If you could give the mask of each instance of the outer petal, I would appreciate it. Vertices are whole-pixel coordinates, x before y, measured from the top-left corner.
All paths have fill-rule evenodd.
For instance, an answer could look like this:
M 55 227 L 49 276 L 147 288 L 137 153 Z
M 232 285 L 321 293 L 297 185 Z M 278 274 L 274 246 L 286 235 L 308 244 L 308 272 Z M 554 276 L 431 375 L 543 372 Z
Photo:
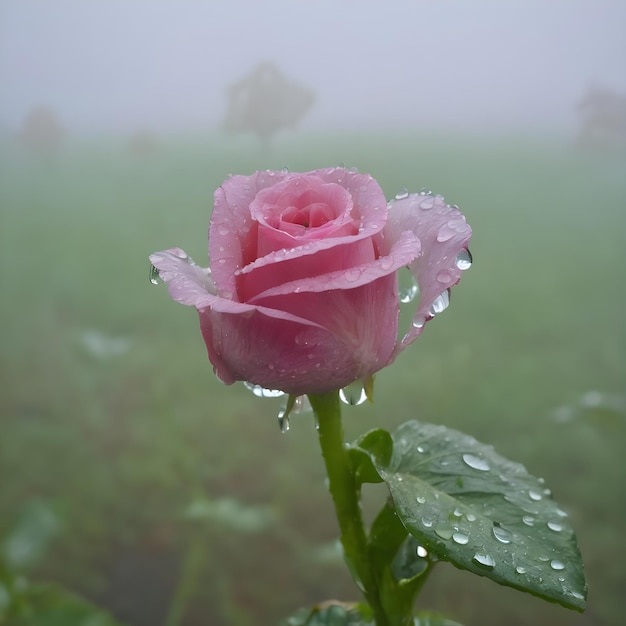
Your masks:
M 396 353 L 402 350 L 416 339 L 422 331 L 425 323 L 435 315 L 431 308 L 439 296 L 443 294 L 460 280 L 461 271 L 457 266 L 457 255 L 466 249 L 471 235 L 471 229 L 458 208 L 446 204 L 442 196 L 426 194 L 411 194 L 403 199 L 389 201 L 389 218 L 383 233 L 385 238 L 397 238 L 399 232 L 410 230 L 418 236 L 422 245 L 422 254 L 408 266 L 417 280 L 420 293 L 419 305 L 414 317 L 412 326 L 398 346 Z
M 200 315 L 202 332 L 217 374 L 225 382 L 244 380 L 266 387 L 297 395 L 328 392 L 344 386 L 359 378 L 365 377 L 384 367 L 393 351 L 396 340 L 398 310 L 397 305 L 397 287 L 395 275 L 391 274 L 355 289 L 321 294 L 302 294 L 300 301 L 305 309 L 318 307 L 323 302 L 327 315 L 345 332 L 337 333 L 314 324 L 307 326 L 291 321 L 298 316 L 291 315 L 289 319 L 272 318 L 265 314 L 270 308 L 260 307 L 250 315 L 220 313 L 213 309 L 204 309 Z M 388 299 L 393 306 L 375 306 L 382 298 Z M 292 304 L 295 294 L 285 298 Z

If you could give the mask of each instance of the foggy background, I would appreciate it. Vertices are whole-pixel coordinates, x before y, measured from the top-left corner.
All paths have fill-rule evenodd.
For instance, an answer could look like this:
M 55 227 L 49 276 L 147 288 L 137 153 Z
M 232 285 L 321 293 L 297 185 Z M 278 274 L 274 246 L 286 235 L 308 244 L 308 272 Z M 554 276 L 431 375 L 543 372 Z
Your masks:
M 164 132 L 216 128 L 225 112 L 227 85 L 249 72 L 260 61 L 274 62 L 288 77 L 316 91 L 317 101 L 301 125 L 301 129 L 383 128 L 398 127 L 490 131 L 539 129 L 571 133 L 576 125 L 575 103 L 592 82 L 620 91 L 626 90 L 626 3 L 622 0 L 507 0 L 446 1 L 392 0 L 231 0 L 225 1 L 117 0 L 86 2 L 79 0 L 4 0 L 0 5 L 0 128 L 15 131 L 29 109 L 42 104 L 52 107 L 71 130 L 82 132 L 126 131 L 141 126 Z
M 374 175 L 388 199 L 402 190 L 431 189 L 460 207 L 472 228 L 473 267 L 454 290 L 450 306 L 395 363 L 377 374 L 374 404 L 345 408 L 346 440 L 352 440 L 369 429 L 419 419 L 467 432 L 546 480 L 577 533 L 589 585 L 588 611 L 581 615 L 442 564 L 420 595 L 420 607 L 444 613 L 464 626 L 622 626 L 626 612 L 626 490 L 626 283 L 624 279 L 626 214 L 626 0 L 0 0 L 0 498 L 0 617 L 12 625 L 251 626 L 275 624 L 298 608 L 332 598 L 354 600 L 358 593 L 336 548 L 337 528 L 310 413 L 293 416 L 290 432 L 282 436 L 276 423 L 280 400 L 260 400 L 239 384 L 225 387 L 212 373 L 194 310 L 173 303 L 164 286 L 151 286 L 148 254 L 178 245 L 205 266 L 212 192 L 230 175 L 265 169 L 303 171 L 343 164 Z M 246 138 L 228 135 L 229 98 L 259 66 L 285 78 L 259 89 L 251 105 L 231 116 L 231 130 L 248 130 Z M 294 83 L 303 114 L 276 120 Z M 372 490 L 363 505 L 371 520 L 385 493 Z M 59 584 L 48 605 L 37 594 L 38 584 Z M 79 615 L 76 596 L 94 603 Z M 16 622 L 14 611 L 39 611 Z

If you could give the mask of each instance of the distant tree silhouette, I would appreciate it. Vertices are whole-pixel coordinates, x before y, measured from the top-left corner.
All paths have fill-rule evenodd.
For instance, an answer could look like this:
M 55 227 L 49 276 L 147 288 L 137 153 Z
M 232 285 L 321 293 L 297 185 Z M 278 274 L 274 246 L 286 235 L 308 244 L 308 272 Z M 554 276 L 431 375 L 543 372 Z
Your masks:
M 273 63 L 262 62 L 251 73 L 228 88 L 228 96 L 229 100 L 227 113 L 223 122 L 223 127 L 226 131 L 234 133 L 249 132 L 255 133 L 260 139 L 263 146 L 268 148 L 272 137 L 281 129 L 294 127 L 307 112 L 314 102 L 314 92 L 288 80 Z
M 159 149 L 159 140 L 156 134 L 150 131 L 144 130 L 142 131 L 137 131 L 130 136 L 128 142 L 128 149 L 130 154 L 136 157 L 145 158 L 157 153 Z
M 587 149 L 616 149 L 626 148 L 626 95 L 606 87 L 595 85 L 590 87 L 577 104 L 577 108 L 580 118 L 580 128 L 578 138 L 578 142 L 581 147 Z
M 66 137 L 66 132 L 57 114 L 52 108 L 44 106 L 39 106 L 30 111 L 24 120 L 18 137 L 23 146 L 32 154 L 45 159 L 53 158 L 58 152 L 62 144 Z

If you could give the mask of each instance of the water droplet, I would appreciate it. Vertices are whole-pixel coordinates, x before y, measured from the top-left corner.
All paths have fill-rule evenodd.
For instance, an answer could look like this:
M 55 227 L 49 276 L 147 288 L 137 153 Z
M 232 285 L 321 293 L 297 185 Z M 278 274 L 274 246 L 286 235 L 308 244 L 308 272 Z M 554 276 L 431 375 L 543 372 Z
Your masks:
M 466 518 L 469 522 L 473 522 L 476 521 L 477 518 L 476 517 L 473 513 L 469 512 L 466 514 Z
M 217 230 L 219 234 L 219 235 L 224 236 L 228 235 L 230 232 L 230 230 L 228 226 L 224 224 L 222 224 L 218 226 Z
M 280 171 L 285 174 L 289 173 L 289 168 L 287 166 L 283 166 Z
M 435 517 L 431 516 L 422 516 L 421 521 L 422 525 L 427 528 L 431 528 L 434 524 L 435 521 Z
M 351 268 L 345 272 L 345 278 L 350 282 L 354 282 L 358 280 L 361 276 L 362 272 L 357 268 Z
M 151 264 L 150 266 L 149 275 L 149 279 L 151 284 L 156 285 L 162 284 L 164 282 L 162 278 L 160 277 L 158 269 L 155 266 Z
M 457 232 L 446 224 L 439 229 L 439 230 L 436 238 L 437 242 L 443 243 L 451 239 Z
M 286 394 L 282 391 L 278 390 L 274 390 L 265 388 L 260 385 L 247 382 L 244 382 L 244 386 L 252 392 L 255 396 L 263 398 L 278 398 Z
M 417 316 L 413 319 L 412 324 L 412 326 L 417 329 L 421 329 L 424 325 L 426 320 L 423 316 Z
M 480 471 L 489 471 L 490 467 L 487 461 L 480 457 L 467 453 L 462 455 L 462 458 L 466 465 L 467 465 L 473 469 Z
M 575 591 L 571 591 L 572 598 L 573 597 L 577 599 L 582 600 L 584 599 L 584 595 L 580 593 Z
M 381 269 L 386 270 L 390 269 L 393 265 L 394 264 L 394 260 L 392 257 L 388 256 L 381 259 L 380 258 Z
M 426 558 L 428 555 L 428 551 L 421 545 L 417 547 L 416 552 L 418 557 L 422 558 Z
M 365 389 L 361 380 L 358 380 L 340 390 L 339 395 L 342 402 L 349 405 L 362 405 L 367 399 L 367 394 Z
M 503 544 L 508 544 L 512 542 L 513 537 L 511 532 L 505 528 L 495 525 L 492 530 L 494 536 L 496 540 Z
M 532 490 L 529 490 L 528 494 L 531 500 L 535 501 L 539 501 L 543 498 L 542 497 L 541 493 L 531 489 Z
M 395 199 L 398 200 L 406 199 L 409 195 L 409 193 L 407 189 L 402 189 L 397 193 L 395 195 Z
M 290 423 L 289 416 L 285 414 L 285 413 L 282 409 L 278 415 L 278 422 L 281 433 L 286 433 L 290 428 Z
M 417 496 L 416 499 L 417 503 L 422 504 L 423 504 L 426 502 L 426 498 L 422 496 Z
M 455 508 L 455 509 L 452 514 L 453 516 L 457 518 L 461 518 L 462 516 L 462 512 L 459 508 Z
M 446 527 L 440 527 L 435 529 L 435 533 L 441 538 L 445 540 L 448 540 L 453 536 L 454 532 L 452 528 Z
M 453 277 L 449 270 L 443 270 L 437 273 L 437 281 L 443 283 L 448 283 L 452 281 Z
M 429 314 L 433 316 L 442 312 L 449 306 L 450 300 L 450 293 L 448 289 L 439 295 L 433 302 L 429 310 Z
M 412 284 L 400 289 L 399 294 L 399 298 L 401 303 L 406 304 L 412 302 L 418 294 L 418 287 L 417 283 L 414 279 Z
M 554 522 L 548 522 L 547 525 L 549 529 L 555 532 L 561 532 L 563 528 L 561 524 Z
M 421 194 L 419 195 L 425 195 L 425 198 L 420 202 L 419 207 L 422 210 L 429 210 L 431 209 L 435 206 L 435 202 L 432 196 L 419 193 Z
M 456 265 L 458 269 L 462 270 L 466 270 L 470 268 L 472 264 L 473 258 L 469 249 L 462 249 L 458 254 L 456 258 Z
M 495 567 L 495 560 L 491 556 L 487 554 L 475 553 L 472 560 L 477 564 L 490 569 Z
M 416 449 L 420 454 L 425 452 L 426 451 L 426 447 L 422 445 L 418 445 Z
M 454 542 L 460 545 L 464 545 L 468 543 L 469 539 L 468 535 L 465 534 L 457 531 L 452 534 L 452 538 Z
M 528 526 L 533 526 L 535 522 L 535 518 L 533 516 L 529 515 L 524 515 L 522 518 L 523 523 Z
M 521 566 L 517 566 L 515 569 L 515 571 L 519 574 L 525 574 L 527 570 L 526 569 L 525 567 Z
M 418 193 L 423 196 L 428 196 L 432 195 L 432 191 L 424 187 L 420 189 Z
M 557 571 L 562 570 L 565 568 L 565 564 L 561 561 L 557 559 L 553 559 L 550 563 L 551 568 Z

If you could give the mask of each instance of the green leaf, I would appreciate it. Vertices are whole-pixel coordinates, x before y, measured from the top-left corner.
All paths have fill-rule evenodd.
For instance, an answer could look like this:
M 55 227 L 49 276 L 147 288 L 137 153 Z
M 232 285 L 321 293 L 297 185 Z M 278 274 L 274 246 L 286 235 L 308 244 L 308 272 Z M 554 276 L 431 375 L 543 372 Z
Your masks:
M 410 534 L 435 557 L 498 582 L 578 610 L 585 608 L 586 588 L 582 561 L 573 531 L 567 523 L 566 515 L 556 504 L 541 480 L 530 475 L 522 465 L 508 461 L 471 437 L 444 427 L 411 421 L 399 427 L 393 435 L 393 454 L 386 463 L 376 447 L 369 451 L 367 445 L 377 440 L 366 439 L 358 441 L 359 449 L 368 453 L 376 470 L 387 484 L 398 515 Z
M 387 465 L 391 458 L 393 447 L 393 442 L 390 434 L 386 431 L 382 429 L 374 429 L 364 434 L 353 444 L 348 449 L 348 453 L 350 457 L 354 474 L 357 482 L 360 486 L 364 483 L 379 483 L 383 480 L 375 467 L 372 456 L 376 459 L 378 464 Z
M 281 623 L 281 626 L 375 626 L 371 616 L 369 607 L 361 604 L 356 604 L 340 603 L 335 601 L 331 601 L 309 609 L 301 609 Z

